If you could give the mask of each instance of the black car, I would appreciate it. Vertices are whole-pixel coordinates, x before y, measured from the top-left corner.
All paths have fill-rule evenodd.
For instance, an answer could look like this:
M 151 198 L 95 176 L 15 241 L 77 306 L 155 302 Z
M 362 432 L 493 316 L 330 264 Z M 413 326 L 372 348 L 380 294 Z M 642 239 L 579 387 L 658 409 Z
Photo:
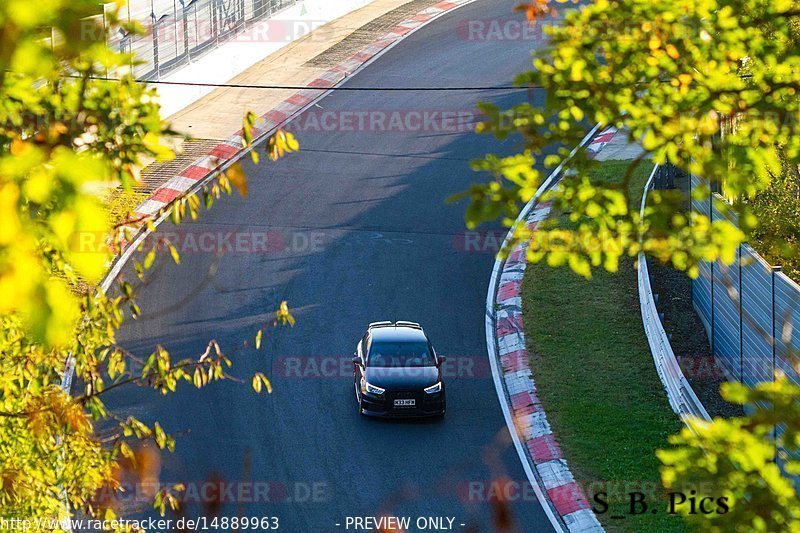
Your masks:
M 420 325 L 413 322 L 398 321 L 394 322 L 376 322 L 371 324 L 358 344 L 353 360 L 354 366 L 354 383 L 359 412 L 364 415 L 384 417 L 410 417 L 441 416 L 445 415 L 445 388 L 442 378 L 441 366 L 445 357 L 438 356 Z

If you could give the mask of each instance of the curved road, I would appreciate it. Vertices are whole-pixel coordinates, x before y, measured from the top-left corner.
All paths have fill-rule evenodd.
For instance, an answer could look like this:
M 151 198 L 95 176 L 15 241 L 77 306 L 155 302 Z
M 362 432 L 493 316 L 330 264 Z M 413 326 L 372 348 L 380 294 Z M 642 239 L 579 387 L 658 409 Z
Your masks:
M 492 240 L 464 240 L 464 203 L 448 205 L 444 200 L 479 179 L 467 163 L 487 152 L 509 153 L 520 148 L 439 120 L 403 131 L 380 131 L 380 125 L 361 131 L 314 131 L 314 120 L 324 112 L 400 112 L 473 112 L 478 101 L 487 100 L 507 106 L 528 96 L 523 92 L 339 92 L 329 95 L 299 121 L 301 152 L 276 163 L 246 164 L 251 197 L 223 200 L 197 223 L 181 226 L 196 235 L 244 234 L 243 249 L 221 255 L 184 251 L 180 267 L 162 258 L 138 297 L 144 316 L 125 325 L 119 342 L 135 353 L 146 354 L 160 341 L 175 358 L 198 355 L 212 337 L 230 352 L 265 322 L 281 300 L 288 300 L 297 317 L 297 326 L 268 332 L 260 352 L 250 348 L 236 352 L 234 374 L 245 378 L 262 369 L 273 380 L 273 395 L 255 395 L 248 383 L 219 383 L 199 392 L 185 386 L 167 399 L 131 390 L 116 394 L 113 402 L 123 413 L 158 420 L 177 437 L 176 453 L 164 458 L 162 480 L 189 483 L 189 514 L 199 514 L 205 480 L 225 480 L 222 515 L 278 516 L 283 531 L 344 531 L 347 516 L 452 517 L 454 531 L 551 531 L 551 526 L 529 486 L 508 434 L 489 371 L 484 336 L 484 301 L 495 249 Z M 439 19 L 409 37 L 347 83 L 365 87 L 494 85 L 510 83 L 515 73 L 530 67 L 531 40 L 470 40 L 464 26 L 468 20 L 522 21 L 512 10 L 519 0 L 478 1 Z M 443 421 L 386 421 L 366 419 L 356 413 L 349 359 L 368 322 L 385 319 L 419 320 L 441 354 L 448 355 L 448 413 Z M 510 480 L 508 508 L 496 503 L 497 479 Z M 271 252 L 254 251 L 252 241 L 265 235 Z

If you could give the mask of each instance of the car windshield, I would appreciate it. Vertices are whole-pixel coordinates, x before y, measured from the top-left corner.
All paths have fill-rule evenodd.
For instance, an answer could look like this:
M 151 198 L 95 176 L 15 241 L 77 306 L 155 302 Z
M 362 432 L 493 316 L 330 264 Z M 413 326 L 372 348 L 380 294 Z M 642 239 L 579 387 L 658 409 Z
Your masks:
M 435 366 L 435 362 L 429 348 L 428 343 L 419 341 L 407 342 L 395 342 L 377 341 L 372 344 L 370 348 L 368 360 L 368 365 L 372 367 L 420 367 Z

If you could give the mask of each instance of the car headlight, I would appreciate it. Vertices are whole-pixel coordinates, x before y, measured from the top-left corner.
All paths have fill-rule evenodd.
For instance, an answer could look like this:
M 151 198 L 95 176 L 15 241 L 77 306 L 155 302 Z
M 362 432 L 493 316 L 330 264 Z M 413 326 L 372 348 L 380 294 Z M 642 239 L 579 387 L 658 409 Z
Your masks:
M 432 394 L 435 393 L 441 392 L 442 388 L 442 383 L 441 381 L 431 386 L 424 389 L 426 393 Z
M 378 395 L 384 394 L 385 389 L 375 386 L 371 384 L 362 378 L 362 391 Z

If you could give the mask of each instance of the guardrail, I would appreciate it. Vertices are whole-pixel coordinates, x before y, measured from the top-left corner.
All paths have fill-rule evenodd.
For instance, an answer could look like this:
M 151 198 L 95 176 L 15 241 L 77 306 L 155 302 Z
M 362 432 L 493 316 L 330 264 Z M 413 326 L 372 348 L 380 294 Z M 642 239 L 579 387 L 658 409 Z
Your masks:
M 671 346 L 658 313 L 650 281 L 647 260 L 644 253 L 640 252 L 638 258 L 638 284 L 640 305 L 643 324 L 657 371 L 668 397 L 669 402 L 674 412 L 679 415 L 685 423 L 689 417 L 700 418 L 710 422 L 711 419 L 707 411 L 697 397 L 682 371 Z M 652 190 L 660 167 L 656 164 L 645 186 L 642 197 L 640 209 L 640 214 L 643 220 L 648 193 Z

